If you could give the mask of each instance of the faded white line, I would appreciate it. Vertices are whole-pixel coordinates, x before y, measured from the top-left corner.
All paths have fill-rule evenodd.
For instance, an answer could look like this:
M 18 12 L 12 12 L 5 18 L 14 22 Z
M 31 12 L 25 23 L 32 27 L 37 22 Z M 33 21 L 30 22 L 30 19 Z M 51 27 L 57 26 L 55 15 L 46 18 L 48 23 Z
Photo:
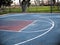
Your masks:
M 39 20 L 36 20 L 31 23 L 20 30 L 17 32 L 20 32 L 32 25 Z
M 13 45 L 20 45 L 28 42 L 36 39 L 43 36 L 44 35 L 51 31 L 54 27 L 54 21 L 53 21 L 50 19 L 49 19 L 52 23 L 52 25 L 48 31 L 44 32 L 44 33 L 39 35 L 35 37 L 22 42 L 15 44 Z

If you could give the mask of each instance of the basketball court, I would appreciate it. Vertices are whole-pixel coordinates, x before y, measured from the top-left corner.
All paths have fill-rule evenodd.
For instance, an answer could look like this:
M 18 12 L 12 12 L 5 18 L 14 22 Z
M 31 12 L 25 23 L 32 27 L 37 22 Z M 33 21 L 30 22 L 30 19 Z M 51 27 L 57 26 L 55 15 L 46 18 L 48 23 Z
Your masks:
M 0 45 L 60 45 L 60 13 L 16 13 L 14 14 L 6 14 L 2 16 L 0 16 Z

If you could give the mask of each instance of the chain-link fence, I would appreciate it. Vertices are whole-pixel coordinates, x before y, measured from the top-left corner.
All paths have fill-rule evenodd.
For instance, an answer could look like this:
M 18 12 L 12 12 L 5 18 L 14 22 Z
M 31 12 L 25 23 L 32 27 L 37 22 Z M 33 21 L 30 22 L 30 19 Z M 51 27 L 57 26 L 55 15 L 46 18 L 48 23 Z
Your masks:
M 57 12 L 60 13 L 60 1 L 59 0 L 55 0 L 55 2 L 54 2 L 51 0 L 33 0 L 35 1 L 30 1 L 30 3 L 31 3 L 29 7 L 27 7 L 26 12 L 29 13 L 52 13 L 53 11 L 53 13 Z M 2 6 L 2 8 L 0 8 L 0 14 L 5 13 L 21 13 L 22 11 L 21 6 L 19 5 L 11 5 L 13 6 L 5 7 Z

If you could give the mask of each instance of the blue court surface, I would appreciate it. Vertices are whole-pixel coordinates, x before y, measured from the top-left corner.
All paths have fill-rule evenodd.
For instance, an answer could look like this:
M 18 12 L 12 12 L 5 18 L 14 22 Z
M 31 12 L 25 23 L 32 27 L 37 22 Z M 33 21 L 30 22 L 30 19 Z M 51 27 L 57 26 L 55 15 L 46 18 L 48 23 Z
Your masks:
M 21 13 L 17 14 L 6 14 L 2 16 L 0 16 L 0 45 L 60 45 L 60 13 L 51 13 L 53 14 L 49 13 Z

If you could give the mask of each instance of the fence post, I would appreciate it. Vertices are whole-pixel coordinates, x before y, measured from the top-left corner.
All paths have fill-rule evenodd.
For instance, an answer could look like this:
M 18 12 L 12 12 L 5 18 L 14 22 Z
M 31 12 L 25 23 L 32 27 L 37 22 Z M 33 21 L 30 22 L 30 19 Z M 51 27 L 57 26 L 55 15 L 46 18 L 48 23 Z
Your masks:
M 52 13 L 52 7 L 53 3 L 52 5 L 52 0 L 51 0 L 50 9 L 50 13 Z

